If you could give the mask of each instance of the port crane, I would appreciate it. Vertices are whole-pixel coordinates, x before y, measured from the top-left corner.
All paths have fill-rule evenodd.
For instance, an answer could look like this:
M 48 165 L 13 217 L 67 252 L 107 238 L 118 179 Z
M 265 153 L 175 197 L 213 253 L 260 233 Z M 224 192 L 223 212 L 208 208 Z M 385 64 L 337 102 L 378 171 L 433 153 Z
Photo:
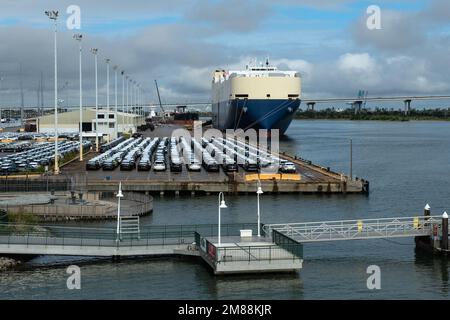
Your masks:
M 163 122 L 165 119 L 165 109 L 164 109 L 162 104 L 161 101 L 159 90 L 156 78 L 155 80 L 154 79 L 158 98 L 160 107 L 163 113 Z

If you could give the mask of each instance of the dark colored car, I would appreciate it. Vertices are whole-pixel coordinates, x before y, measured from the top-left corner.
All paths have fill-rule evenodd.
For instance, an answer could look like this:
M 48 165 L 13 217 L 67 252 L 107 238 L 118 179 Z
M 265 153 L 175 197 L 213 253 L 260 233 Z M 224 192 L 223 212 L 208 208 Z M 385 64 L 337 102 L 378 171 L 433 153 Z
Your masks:
M 136 166 L 134 161 L 131 159 L 126 159 L 122 161 L 120 165 L 120 170 L 125 171 L 123 170 L 127 170 L 127 171 L 135 169 Z
M 86 164 L 86 169 L 89 170 L 96 170 L 100 168 L 100 164 L 98 160 L 89 160 Z M 44 163 L 41 162 L 41 164 L 48 165 L 48 162 Z
M 103 170 L 114 170 L 117 166 L 118 164 L 116 160 L 112 159 L 108 159 L 104 161 L 102 165 Z
M 151 169 L 151 165 L 149 160 L 144 160 L 139 161 L 137 168 L 138 171 L 147 171 Z

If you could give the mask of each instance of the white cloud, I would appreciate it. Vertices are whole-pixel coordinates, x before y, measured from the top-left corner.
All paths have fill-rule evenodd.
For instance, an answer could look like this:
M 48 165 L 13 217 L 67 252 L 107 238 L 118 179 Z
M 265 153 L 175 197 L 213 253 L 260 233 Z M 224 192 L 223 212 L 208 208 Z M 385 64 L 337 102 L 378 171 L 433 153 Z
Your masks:
M 373 74 L 376 69 L 376 63 L 374 59 L 367 53 L 357 54 L 348 53 L 339 57 L 337 64 L 338 68 L 343 72 L 350 73 L 360 73 Z
M 361 10 L 361 17 L 351 25 L 351 31 L 337 28 L 332 31 L 304 29 L 303 25 L 266 25 L 275 12 L 274 7 L 280 3 L 286 6 L 310 6 L 323 10 L 350 10 L 355 0 L 282 0 L 276 3 L 263 0 L 260 8 L 253 0 L 244 4 L 245 9 L 236 14 L 235 9 L 242 6 L 235 0 L 230 2 L 198 0 L 193 2 L 181 0 L 112 2 L 106 6 L 103 1 L 78 0 L 82 10 L 82 18 L 99 24 L 98 28 L 108 28 L 104 21 L 117 26 L 110 32 L 92 34 L 86 33 L 83 43 L 85 49 L 95 45 L 100 48 L 101 58 L 99 74 L 101 92 L 100 103 L 104 101 L 105 74 L 104 57 L 108 57 L 146 87 L 149 97 L 156 101 L 153 79 L 157 79 L 165 102 L 209 100 L 211 73 L 215 68 L 242 69 L 256 55 L 262 62 L 267 54 L 271 56 L 271 63 L 282 69 L 297 70 L 302 74 L 304 93 L 311 97 L 355 96 L 358 90 L 364 89 L 375 95 L 448 93 L 450 89 L 450 58 L 450 39 L 445 31 L 448 26 L 447 0 L 430 0 L 430 7 L 417 12 L 390 11 L 382 9 L 382 30 L 368 31 L 365 22 L 365 10 Z M 19 62 L 23 63 L 25 96 L 26 104 L 33 105 L 36 100 L 36 90 L 40 73 L 44 71 L 47 102 L 51 102 L 53 77 L 52 29 L 42 10 L 57 7 L 50 0 L 16 2 L 4 0 L 0 18 L 21 17 L 20 25 L 2 25 L 0 36 L 2 40 L 0 72 L 6 73 L 3 89 L 2 101 L 17 104 L 19 100 L 17 71 Z M 59 30 L 59 69 L 60 85 L 69 80 L 70 100 L 75 102 L 78 92 L 77 48 L 70 32 Z M 83 68 L 86 103 L 93 103 L 93 56 L 84 50 Z M 151 19 L 168 16 L 180 18 L 157 24 L 133 24 L 135 19 Z M 130 27 L 137 29 L 126 37 L 116 35 L 123 21 L 130 21 Z M 57 3 L 60 10 L 72 3 L 68 0 Z M 310 35 L 320 33 L 320 37 Z M 26 18 L 30 22 L 22 23 Z

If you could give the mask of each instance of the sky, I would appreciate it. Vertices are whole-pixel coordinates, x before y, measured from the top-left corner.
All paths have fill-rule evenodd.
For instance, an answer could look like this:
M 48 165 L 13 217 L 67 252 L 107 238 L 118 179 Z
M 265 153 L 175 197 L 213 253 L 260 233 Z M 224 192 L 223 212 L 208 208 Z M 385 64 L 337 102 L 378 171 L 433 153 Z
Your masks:
M 302 76 L 302 95 L 304 99 L 340 97 L 356 97 L 359 90 L 367 90 L 370 96 L 450 94 L 450 0 L 384 0 L 372 1 L 358 0 L 167 0 L 163 1 L 135 0 L 88 1 L 84 0 L 0 0 L 0 79 L 0 105 L 20 105 L 20 79 L 22 78 L 25 106 L 37 106 L 37 93 L 41 71 L 44 78 L 44 103 L 50 106 L 53 102 L 53 25 L 44 13 L 45 10 L 59 10 L 58 31 L 58 59 L 60 98 L 72 105 L 77 105 L 79 97 L 78 44 L 73 38 L 73 33 L 83 33 L 83 92 L 85 105 L 94 105 L 94 59 L 89 49 L 95 47 L 99 49 L 99 104 L 106 104 L 106 57 L 144 88 L 146 101 L 155 104 L 157 100 L 154 79 L 158 81 L 163 102 L 170 103 L 206 102 L 210 100 L 211 75 L 216 68 L 241 69 L 252 60 L 264 61 L 268 56 L 271 63 L 281 69 L 299 71 Z M 66 20 L 71 16 L 65 12 L 71 4 L 80 7 L 81 26 L 80 30 L 68 30 Z M 380 29 L 369 29 L 366 21 L 372 17 L 366 10 L 371 4 L 380 7 Z M 110 100 L 114 104 L 114 73 L 111 68 L 110 85 Z M 121 105 L 122 79 L 118 75 L 118 98 Z

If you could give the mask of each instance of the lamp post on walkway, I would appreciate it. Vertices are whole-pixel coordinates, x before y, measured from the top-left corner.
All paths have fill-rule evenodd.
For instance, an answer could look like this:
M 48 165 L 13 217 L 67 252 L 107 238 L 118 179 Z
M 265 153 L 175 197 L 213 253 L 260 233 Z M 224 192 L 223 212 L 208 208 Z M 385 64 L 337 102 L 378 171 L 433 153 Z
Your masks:
M 117 228 L 116 232 L 117 234 L 116 241 L 120 241 L 120 231 L 121 233 L 120 226 L 120 222 L 121 204 L 121 199 L 123 196 L 121 185 L 121 181 L 119 184 L 119 190 L 116 196 L 118 199 L 118 204 L 117 221 Z
M 257 195 L 257 227 L 258 237 L 260 237 L 261 236 L 260 231 L 260 224 L 261 226 L 260 217 L 260 195 L 263 194 L 262 187 L 261 189 L 261 184 L 260 180 L 258 180 Z
M 226 204 L 225 203 L 224 196 L 223 192 L 220 192 L 218 198 L 218 246 L 222 245 L 221 244 L 221 209 L 223 209 L 227 208 Z

